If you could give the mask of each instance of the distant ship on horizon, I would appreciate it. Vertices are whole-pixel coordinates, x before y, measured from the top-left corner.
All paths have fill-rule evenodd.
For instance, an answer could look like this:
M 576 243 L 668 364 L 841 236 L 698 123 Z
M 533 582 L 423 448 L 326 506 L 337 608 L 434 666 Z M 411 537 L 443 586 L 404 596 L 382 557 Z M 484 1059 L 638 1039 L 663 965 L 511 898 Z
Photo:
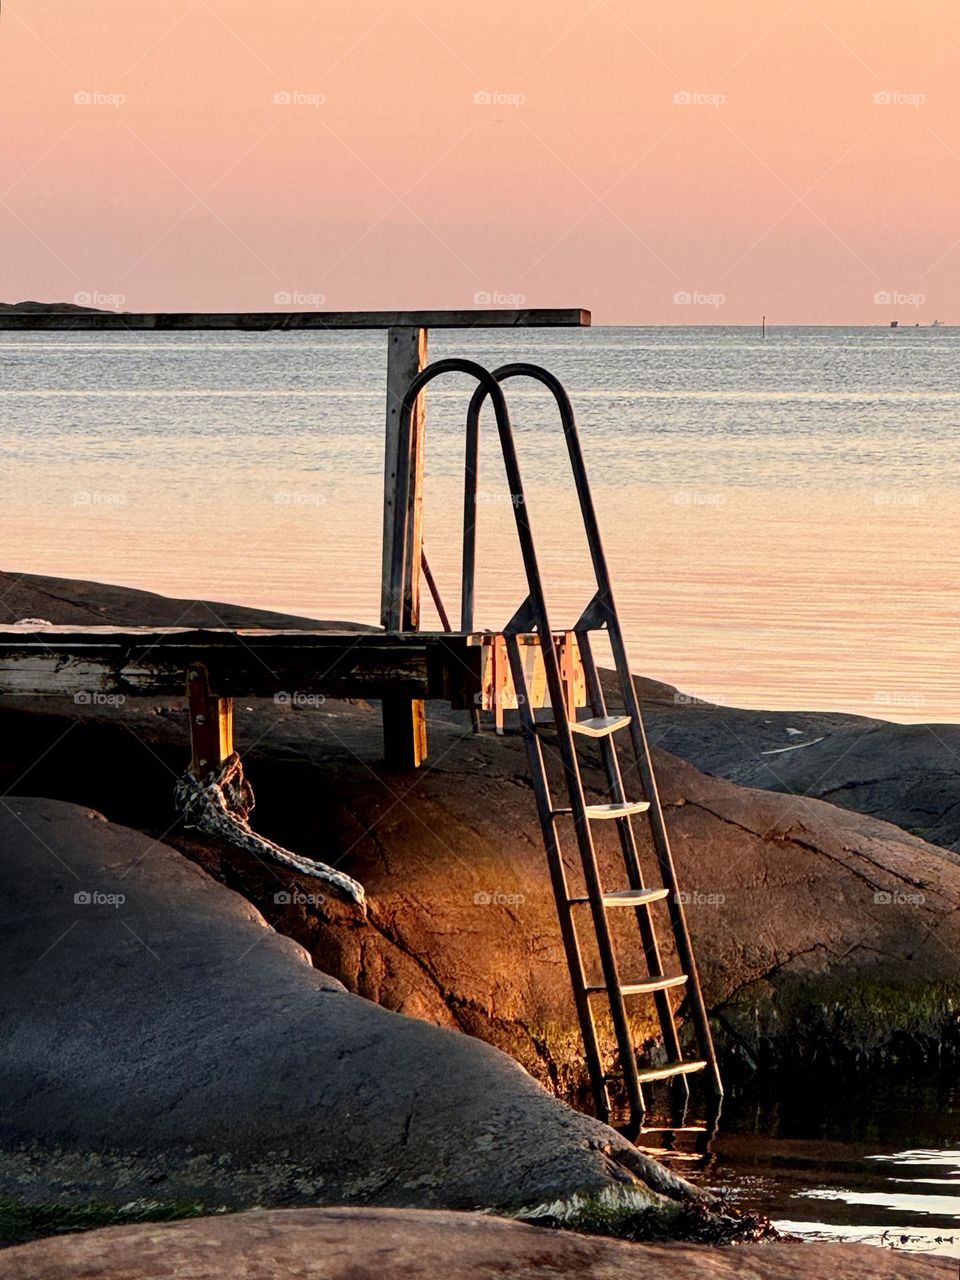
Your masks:
M 893 320 L 889 322 L 889 328 L 893 330 L 901 329 L 899 320 Z M 929 327 L 936 328 L 945 327 L 939 319 L 935 319 L 930 323 Z M 922 327 L 919 322 L 915 322 L 912 326 L 907 326 L 910 328 L 918 328 Z

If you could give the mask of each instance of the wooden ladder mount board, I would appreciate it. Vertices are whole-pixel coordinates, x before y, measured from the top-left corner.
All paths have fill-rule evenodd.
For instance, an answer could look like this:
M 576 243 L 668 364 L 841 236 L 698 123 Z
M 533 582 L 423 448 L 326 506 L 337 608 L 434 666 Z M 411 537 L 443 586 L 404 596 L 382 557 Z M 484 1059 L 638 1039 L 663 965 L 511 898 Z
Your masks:
M 478 698 L 478 710 L 494 713 L 497 734 L 503 734 L 505 710 L 518 710 L 518 696 L 510 666 L 505 637 L 498 633 L 483 633 L 475 639 L 483 648 L 482 689 Z M 585 677 L 575 632 L 565 631 L 551 634 L 561 674 L 567 717 L 575 721 L 577 708 L 587 705 Z M 543 708 L 551 705 L 540 637 L 536 632 L 516 636 L 521 651 L 527 685 L 524 696 L 528 698 L 531 708 Z

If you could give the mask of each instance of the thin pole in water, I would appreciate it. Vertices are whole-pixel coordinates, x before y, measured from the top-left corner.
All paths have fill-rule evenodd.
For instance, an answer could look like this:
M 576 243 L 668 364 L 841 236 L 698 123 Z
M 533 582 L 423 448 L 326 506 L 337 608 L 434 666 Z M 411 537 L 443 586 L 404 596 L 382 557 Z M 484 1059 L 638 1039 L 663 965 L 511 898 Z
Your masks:
M 766 318 L 763 314 L 762 321 L 762 337 L 765 341 L 766 335 Z

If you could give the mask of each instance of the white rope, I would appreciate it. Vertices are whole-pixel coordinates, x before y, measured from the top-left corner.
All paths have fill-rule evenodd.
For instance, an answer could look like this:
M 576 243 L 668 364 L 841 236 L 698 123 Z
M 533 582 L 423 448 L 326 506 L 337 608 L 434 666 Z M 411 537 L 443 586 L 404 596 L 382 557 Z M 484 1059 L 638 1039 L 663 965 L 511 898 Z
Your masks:
M 244 851 L 309 877 L 322 880 L 334 887 L 365 909 L 365 892 L 363 886 L 351 877 L 323 863 L 291 852 L 253 831 L 249 825 L 248 816 L 254 806 L 253 791 L 243 774 L 239 755 L 235 751 L 224 763 L 219 775 L 212 773 L 202 782 L 189 770 L 176 782 L 175 801 L 186 826 L 221 838 Z

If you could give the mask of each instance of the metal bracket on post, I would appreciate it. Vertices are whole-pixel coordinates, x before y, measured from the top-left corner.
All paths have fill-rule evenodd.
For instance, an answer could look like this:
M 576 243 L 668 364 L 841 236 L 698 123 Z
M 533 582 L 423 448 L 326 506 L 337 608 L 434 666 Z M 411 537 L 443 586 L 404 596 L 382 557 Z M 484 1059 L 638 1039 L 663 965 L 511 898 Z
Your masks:
M 391 328 L 388 332 L 387 397 L 385 451 L 381 623 L 386 630 L 415 631 L 419 629 L 419 582 L 422 559 L 422 526 L 424 415 L 423 396 L 413 414 L 409 456 L 399 458 L 399 424 L 401 403 L 409 385 L 427 364 L 427 329 L 411 326 Z M 427 738 L 424 702 L 399 695 L 383 698 L 382 707 L 385 755 L 388 766 L 401 769 L 418 768 L 427 754 Z M 409 476 L 407 515 L 407 537 L 410 550 L 406 575 L 397 576 L 394 548 L 395 512 L 399 476 L 405 471 Z
M 189 770 L 200 782 L 213 773 L 219 775 L 223 765 L 233 752 L 233 699 L 217 697 L 211 693 L 208 670 L 198 662 L 187 669 L 187 692 L 189 707 L 192 756 Z

